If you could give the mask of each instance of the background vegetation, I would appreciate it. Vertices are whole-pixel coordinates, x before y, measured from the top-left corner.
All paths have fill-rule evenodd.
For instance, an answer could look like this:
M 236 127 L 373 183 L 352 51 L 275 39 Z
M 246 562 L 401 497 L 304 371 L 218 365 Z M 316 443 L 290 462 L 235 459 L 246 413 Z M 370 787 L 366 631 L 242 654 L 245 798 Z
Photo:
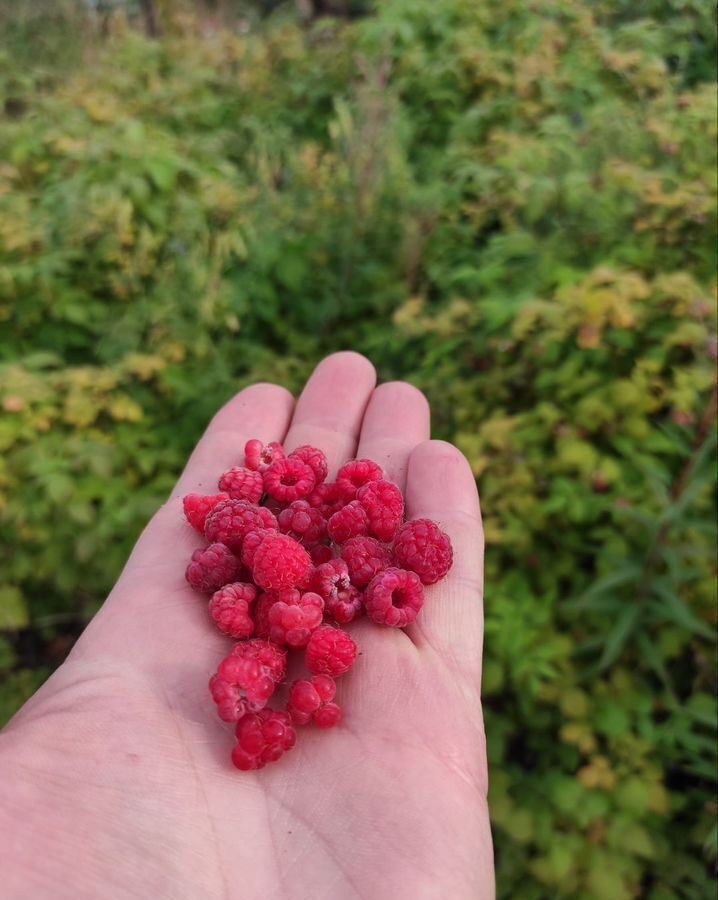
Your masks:
M 162 501 L 213 410 L 240 387 L 261 378 L 297 389 L 322 354 L 350 346 L 371 356 L 383 378 L 409 378 L 432 399 L 436 434 L 459 444 L 479 478 L 487 531 L 485 703 L 492 777 L 491 802 L 501 896 L 513 898 L 713 898 L 716 851 L 715 290 L 716 109 L 714 4 L 700 0 L 407 0 L 335 5 L 350 16 L 319 17 L 289 4 L 156 5 L 159 38 L 146 37 L 140 5 L 117 3 L 91 17 L 68 0 L 4 14 L 0 75 L 0 718 L 7 719 L 63 657 L 82 625 L 102 601 L 144 522 Z

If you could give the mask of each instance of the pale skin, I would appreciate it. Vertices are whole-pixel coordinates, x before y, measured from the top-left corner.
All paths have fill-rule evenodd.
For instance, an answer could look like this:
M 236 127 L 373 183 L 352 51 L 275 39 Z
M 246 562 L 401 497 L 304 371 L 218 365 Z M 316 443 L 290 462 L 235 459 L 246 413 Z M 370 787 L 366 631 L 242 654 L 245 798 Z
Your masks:
M 466 459 L 450 443 L 429 440 L 431 414 L 423 394 L 404 382 L 377 385 L 374 369 L 366 358 L 349 352 L 330 356 L 318 366 L 297 402 L 283 387 L 261 383 L 243 390 L 218 412 L 191 457 L 172 496 L 146 527 L 112 593 L 59 669 L 0 734 L 0 893 L 3 898 L 111 898 L 213 898 L 325 900 L 414 900 L 421 897 L 481 900 L 494 897 L 493 854 L 486 799 L 487 771 L 481 702 L 483 535 L 476 486 Z M 245 441 L 251 438 L 283 441 L 288 449 L 310 443 L 326 451 L 332 476 L 343 462 L 355 456 L 375 459 L 406 494 L 408 517 L 432 517 L 451 535 L 456 561 L 446 580 L 427 589 L 426 603 L 417 622 L 404 632 L 361 621 L 348 626 L 362 653 L 351 672 L 339 680 L 337 700 L 346 711 L 343 724 L 328 733 L 300 727 L 296 748 L 278 763 L 253 773 L 239 772 L 231 766 L 232 729 L 217 718 L 207 688 L 208 679 L 232 643 L 209 621 L 206 599 L 189 589 L 183 574 L 189 555 L 202 541 L 182 519 L 181 496 L 191 491 L 213 493 L 219 472 L 239 462 Z

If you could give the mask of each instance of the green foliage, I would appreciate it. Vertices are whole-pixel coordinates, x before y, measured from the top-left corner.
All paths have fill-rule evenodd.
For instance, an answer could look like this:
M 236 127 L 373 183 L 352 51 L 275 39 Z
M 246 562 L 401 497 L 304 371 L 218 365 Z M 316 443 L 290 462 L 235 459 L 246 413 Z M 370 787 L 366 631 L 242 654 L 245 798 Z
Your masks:
M 491 800 L 501 896 L 516 898 L 692 898 L 713 896 L 716 849 L 715 564 L 715 30 L 712 5 L 696 0 L 565 2 L 389 0 L 371 17 L 350 23 L 323 19 L 306 31 L 282 14 L 260 32 L 202 34 L 182 16 L 160 41 L 149 41 L 114 19 L 108 39 L 61 76 L 0 54 L 0 59 L 0 350 L 0 625 L 11 639 L 0 642 L 0 715 L 11 713 L 48 672 L 20 658 L 27 624 L 50 637 L 66 616 L 88 617 L 102 601 L 144 522 L 165 496 L 203 426 L 219 404 L 245 383 L 271 378 L 296 390 L 321 355 L 346 346 L 368 353 L 384 378 L 409 378 L 432 400 L 436 434 L 459 443 L 479 478 L 487 538 L 484 703 L 492 773 Z

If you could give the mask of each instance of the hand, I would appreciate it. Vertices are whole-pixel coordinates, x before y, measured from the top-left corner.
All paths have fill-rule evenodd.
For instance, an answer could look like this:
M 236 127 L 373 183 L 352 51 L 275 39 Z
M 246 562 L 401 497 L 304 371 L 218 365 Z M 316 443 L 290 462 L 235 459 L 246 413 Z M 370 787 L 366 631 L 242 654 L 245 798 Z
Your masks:
M 429 408 L 423 395 L 405 382 L 375 386 L 375 372 L 365 357 L 340 352 L 320 363 L 297 402 L 281 387 L 259 383 L 241 392 L 218 412 L 195 450 L 173 494 L 145 529 L 112 593 L 64 663 L 0 734 L 0 893 L 5 898 L 193 898 L 380 900 L 490 898 L 494 896 L 492 850 L 486 800 L 487 774 L 480 696 L 482 632 L 482 531 L 475 483 L 464 457 L 448 443 L 429 440 Z M 353 456 L 375 459 L 406 494 L 408 515 L 433 517 L 451 536 L 455 563 L 446 580 L 428 589 L 426 604 L 416 623 L 405 631 L 378 627 L 362 619 L 349 627 L 362 653 L 351 672 L 337 684 L 345 721 L 328 734 L 300 728 L 296 748 L 275 765 L 253 773 L 237 772 L 230 763 L 232 731 L 217 718 L 206 683 L 231 644 L 210 622 L 205 603 L 184 581 L 184 568 L 199 539 L 183 521 L 181 499 L 188 491 L 213 492 L 219 473 L 237 461 L 248 438 L 284 441 L 289 449 L 308 442 L 324 449 L 333 470 Z

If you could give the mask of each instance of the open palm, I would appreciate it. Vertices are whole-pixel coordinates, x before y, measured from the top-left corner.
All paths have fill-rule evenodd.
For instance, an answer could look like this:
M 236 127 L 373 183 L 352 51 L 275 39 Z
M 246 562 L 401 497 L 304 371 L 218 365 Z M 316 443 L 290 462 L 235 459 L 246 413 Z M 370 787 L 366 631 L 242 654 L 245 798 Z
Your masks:
M 429 440 L 429 410 L 423 395 L 404 382 L 376 387 L 371 363 L 355 353 L 339 353 L 322 361 L 296 404 L 284 388 L 262 383 L 244 390 L 219 411 L 194 452 L 173 495 L 148 525 L 110 597 L 62 666 L 0 734 L 0 895 L 5 898 L 332 898 L 393 898 L 490 898 L 494 895 L 491 840 L 486 803 L 487 776 L 480 697 L 482 626 L 482 536 L 476 487 L 464 457 L 449 444 Z M 215 631 L 203 601 L 185 583 L 182 572 L 198 538 L 181 518 L 181 496 L 190 491 L 213 492 L 219 472 L 238 462 L 246 439 L 283 440 L 288 449 L 308 442 L 325 450 L 332 471 L 353 455 L 375 459 L 406 493 L 408 515 L 432 517 L 452 536 L 455 564 L 446 580 L 426 590 L 426 604 L 416 623 L 404 632 L 361 621 L 348 626 L 362 653 L 349 675 L 339 680 L 337 698 L 346 713 L 342 725 L 328 733 L 299 728 L 297 747 L 279 762 L 258 772 L 240 773 L 231 766 L 232 730 L 217 718 L 207 690 L 207 680 L 232 642 Z

